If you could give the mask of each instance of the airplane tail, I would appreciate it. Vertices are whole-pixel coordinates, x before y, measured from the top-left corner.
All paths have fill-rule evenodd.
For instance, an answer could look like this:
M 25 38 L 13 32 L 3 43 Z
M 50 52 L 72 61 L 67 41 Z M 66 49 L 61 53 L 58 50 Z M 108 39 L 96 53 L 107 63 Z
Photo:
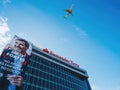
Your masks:
M 65 13 L 67 14 L 63 17 L 66 19 L 67 19 L 67 18 L 69 14 L 70 13 Z

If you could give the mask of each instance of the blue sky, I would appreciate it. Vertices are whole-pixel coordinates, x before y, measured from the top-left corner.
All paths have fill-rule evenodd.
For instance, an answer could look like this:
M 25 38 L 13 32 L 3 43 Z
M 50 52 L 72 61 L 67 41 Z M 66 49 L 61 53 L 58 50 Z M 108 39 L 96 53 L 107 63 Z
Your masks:
M 30 41 L 41 48 L 47 48 L 55 53 L 67 58 L 71 60 L 80 65 L 80 67 L 88 71 L 90 85 L 92 86 L 93 90 L 120 90 L 120 64 L 119 66 L 120 60 L 120 24 L 120 1 L 118 0 L 0 0 L 0 50 L 1 52 L 3 48 L 6 43 L 15 35 L 17 35 L 26 39 Z M 70 8 L 71 4 L 74 4 L 73 12 L 74 16 L 69 15 L 67 19 L 63 18 L 65 14 L 64 9 Z

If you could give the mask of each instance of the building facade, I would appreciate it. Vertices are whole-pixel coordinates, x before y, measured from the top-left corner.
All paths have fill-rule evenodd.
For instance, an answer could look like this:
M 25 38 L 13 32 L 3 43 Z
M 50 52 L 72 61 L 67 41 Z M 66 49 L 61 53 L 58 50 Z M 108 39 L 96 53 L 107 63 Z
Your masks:
M 24 79 L 22 90 L 91 90 L 90 83 L 89 85 L 88 79 L 88 75 L 86 71 L 75 65 L 73 65 L 65 61 L 60 58 L 50 54 L 49 52 L 46 52 L 39 48 L 33 45 L 32 54 L 29 60 L 29 62 L 25 72 L 25 81 Z

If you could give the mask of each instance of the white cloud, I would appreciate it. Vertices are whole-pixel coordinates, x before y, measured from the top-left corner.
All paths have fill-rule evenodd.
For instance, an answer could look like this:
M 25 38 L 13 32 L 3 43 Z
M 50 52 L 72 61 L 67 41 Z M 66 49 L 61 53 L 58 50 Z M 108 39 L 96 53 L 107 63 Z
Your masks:
M 0 16 L 0 34 L 3 35 L 10 30 L 9 29 L 9 28 L 6 22 L 7 20 L 8 19 L 4 19 L 4 18 Z
M 5 5 L 8 3 L 11 3 L 11 0 L 0 0 L 0 4 Z
M 97 86 L 95 85 L 91 85 L 92 90 L 102 90 Z
M 120 86 L 119 85 L 114 89 L 116 90 L 120 90 Z
M 59 39 L 64 42 L 65 43 L 66 43 L 70 40 L 66 37 L 63 37 Z
M 28 35 L 22 32 L 19 32 L 18 36 L 23 37 L 27 37 Z
M 93 85 L 91 86 L 92 90 L 96 90 L 96 89 L 95 85 Z
M 80 36 L 80 37 L 84 38 L 88 36 L 88 34 L 83 30 L 77 26 L 75 25 L 72 26 L 75 30 Z
M 7 23 L 7 17 L 5 20 L 4 18 L 0 16 L 0 54 L 7 43 L 11 38 L 11 35 L 9 34 L 10 30 Z
M 11 3 L 11 0 L 0 0 L 0 2 L 4 5 L 8 3 Z

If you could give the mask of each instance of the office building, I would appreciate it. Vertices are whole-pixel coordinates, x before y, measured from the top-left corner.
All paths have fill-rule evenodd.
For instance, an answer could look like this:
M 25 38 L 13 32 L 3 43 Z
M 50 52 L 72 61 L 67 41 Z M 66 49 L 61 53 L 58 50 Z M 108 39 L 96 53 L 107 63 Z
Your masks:
M 29 58 L 29 62 L 27 68 L 26 67 L 25 77 L 24 77 L 25 79 L 23 83 L 23 87 L 22 90 L 91 90 L 91 88 L 88 80 L 88 76 L 87 72 L 80 67 L 75 63 L 74 62 L 56 54 L 51 51 L 50 51 L 47 49 L 41 49 L 33 45 L 32 48 L 33 48 L 32 51 L 31 57 Z

